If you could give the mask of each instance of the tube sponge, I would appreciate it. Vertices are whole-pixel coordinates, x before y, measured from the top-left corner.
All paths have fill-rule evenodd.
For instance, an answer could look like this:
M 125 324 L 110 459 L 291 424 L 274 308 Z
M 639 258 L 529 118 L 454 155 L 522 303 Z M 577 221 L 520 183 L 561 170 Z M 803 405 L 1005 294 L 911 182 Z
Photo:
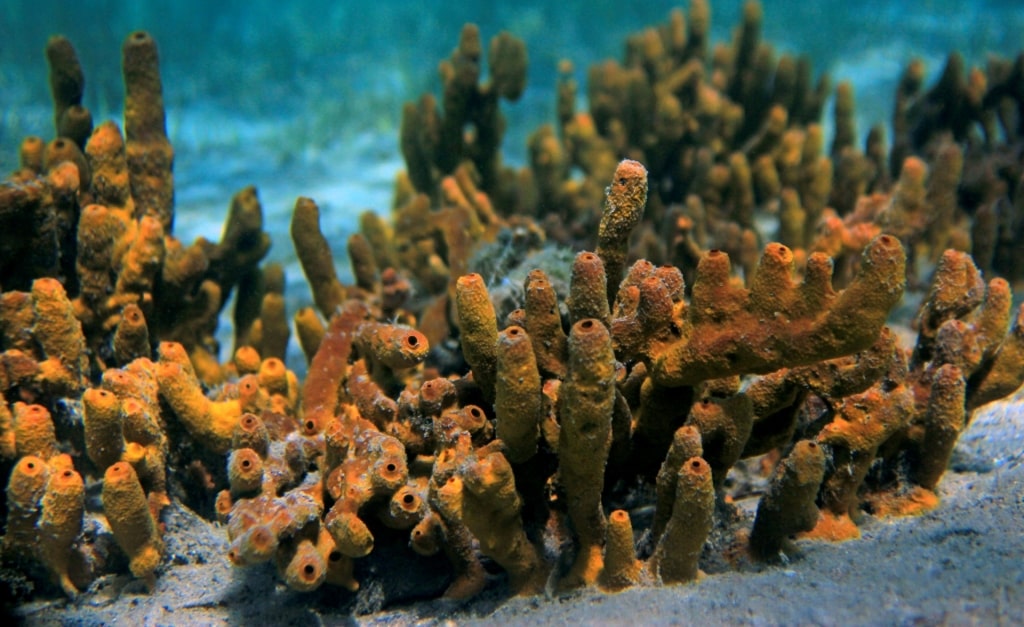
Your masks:
M 507 447 L 506 456 L 513 464 L 527 461 L 536 453 L 542 409 L 541 380 L 530 337 L 521 327 L 512 326 L 499 333 L 497 347 L 497 370 L 495 408 L 497 437 L 501 439 Z
M 41 505 L 41 514 L 38 524 L 38 543 L 41 560 L 55 581 L 70 598 L 79 594 L 69 575 L 68 568 L 74 542 L 81 532 L 85 505 L 85 489 L 82 477 L 72 469 L 67 468 L 59 471 L 52 472 L 47 482 Z
M 564 584 L 568 586 L 593 584 L 602 568 L 602 548 L 605 538 L 606 519 L 602 509 L 601 493 L 604 482 L 604 471 L 611 444 L 611 425 L 615 399 L 615 361 L 608 329 L 596 319 L 584 319 L 573 325 L 569 337 L 569 366 L 567 378 L 561 387 L 560 396 L 559 479 L 566 492 L 569 517 L 576 535 L 578 551 L 576 560 Z
M 15 437 L 16 452 L 18 456 L 36 455 L 45 459 L 49 459 L 58 453 L 54 424 L 50 413 L 44 406 L 36 404 L 29 405 L 21 402 L 15 402 L 13 416 L 13 426 Z
M 124 42 L 122 62 L 125 88 L 125 135 L 132 196 L 137 204 L 138 215 L 149 215 L 159 218 L 166 232 L 171 232 L 173 224 L 174 188 L 173 181 L 173 149 L 167 137 L 159 66 L 156 43 L 147 32 L 137 31 L 128 36 Z
M 327 575 L 327 565 L 323 557 L 311 540 L 303 538 L 296 547 L 294 553 L 283 569 L 282 576 L 288 586 L 293 589 L 302 592 L 312 591 L 322 585 Z
M 40 378 L 56 390 L 67 392 L 76 392 L 84 386 L 86 373 L 88 369 L 85 338 L 71 302 L 68 298 L 63 286 L 58 280 L 51 278 L 41 278 L 33 282 L 31 292 L 35 320 L 32 334 L 40 344 L 47 359 L 40 364 Z
M 831 261 L 816 253 L 808 259 L 804 281 L 798 285 L 792 282 L 792 257 L 780 244 L 765 252 L 773 258 L 762 265 L 759 274 L 768 273 L 774 279 L 764 277 L 754 282 L 757 291 L 738 288 L 731 284 L 728 255 L 714 250 L 705 254 L 698 266 L 683 337 L 651 352 L 651 378 L 660 386 L 677 387 L 738 374 L 767 373 L 783 367 L 799 366 L 852 353 L 869 347 L 877 338 L 890 310 L 903 294 L 906 261 L 903 247 L 895 237 L 881 234 L 864 249 L 858 274 L 846 289 L 836 294 L 831 287 Z
M 90 388 L 82 395 L 84 434 L 87 454 L 98 470 L 103 471 L 121 459 L 125 446 L 125 441 L 122 431 L 122 419 L 120 403 L 116 395 L 106 390 L 94 388 Z
M 569 296 L 566 303 L 571 324 L 586 318 L 595 318 L 607 325 L 609 318 L 609 304 L 604 291 L 606 287 L 606 278 L 603 262 L 594 252 L 583 251 L 576 255 L 572 268 Z
M 618 591 L 639 583 L 642 567 L 642 563 L 637 559 L 631 521 L 628 513 L 624 510 L 615 510 L 609 515 L 604 560 L 604 567 L 599 578 L 599 583 L 602 589 L 609 591 Z
M 511 588 L 516 594 L 527 595 L 542 592 L 547 574 L 547 569 L 537 548 L 531 544 L 524 531 L 520 511 L 522 502 L 516 490 L 512 468 L 500 452 L 481 449 L 473 453 L 460 468 L 458 474 L 449 478 L 436 489 L 431 501 L 446 520 L 461 521 L 479 541 L 481 553 L 491 558 L 507 571 Z M 461 434 L 459 445 L 468 446 L 468 434 Z
M 684 463 L 678 472 L 676 498 L 670 519 L 652 557 L 653 569 L 663 584 L 684 583 L 697 579 L 700 573 L 698 564 L 703 546 L 712 528 L 715 499 L 711 468 L 702 458 L 695 457 Z
M 563 329 L 555 290 L 547 276 L 542 270 L 536 269 L 529 273 L 524 285 L 525 297 L 525 328 L 533 340 L 533 348 L 539 369 L 547 376 L 561 378 L 565 376 L 567 348 L 566 338 Z
M 228 477 L 232 496 L 237 497 L 251 494 L 260 490 L 263 479 L 263 461 L 257 452 L 250 448 L 241 448 L 231 452 L 228 459 Z
M 230 449 L 235 429 L 242 414 L 241 406 L 237 398 L 221 401 L 212 401 L 204 395 L 201 385 L 190 365 L 178 361 L 170 358 L 164 353 L 166 342 L 161 346 L 161 358 L 156 367 L 158 378 L 160 395 L 170 406 L 189 432 L 212 451 L 219 454 L 225 453 Z
M 703 453 L 701 433 L 696 426 L 686 425 L 676 430 L 667 454 L 657 475 L 656 482 L 656 504 L 654 517 L 651 526 L 651 537 L 656 539 L 661 537 L 671 517 L 673 507 L 676 497 L 679 469 L 686 460 L 696 457 L 700 457 Z
M 129 566 L 132 574 L 145 580 L 150 588 L 156 582 L 154 573 L 162 558 L 163 543 L 159 536 L 156 522 L 149 508 L 148 502 L 135 470 L 127 462 L 119 462 L 106 469 L 101 496 L 104 510 L 116 541 L 129 558 Z
M 21 458 L 13 469 L 6 490 L 8 509 L 6 528 L 2 546 L 5 560 L 17 561 L 33 556 L 38 547 L 36 525 L 40 515 L 41 502 L 51 471 L 45 460 L 37 456 L 28 455 Z
M 456 304 L 463 354 L 472 368 L 474 379 L 488 400 L 493 400 L 497 362 L 496 351 L 498 329 L 496 315 L 483 279 L 479 274 L 470 274 L 458 278 L 456 285 Z
M 647 170 L 641 163 L 627 159 L 620 162 L 616 169 L 606 196 L 605 208 L 599 226 L 597 253 L 603 263 L 606 275 L 606 293 L 609 303 L 612 303 L 625 269 L 629 235 L 642 219 L 648 192 Z
M 356 339 L 361 355 L 367 357 L 372 362 L 394 370 L 412 367 L 425 359 L 429 350 L 429 343 L 423 334 L 403 325 L 378 323 L 367 321 L 360 324 Z
M 934 491 L 948 464 L 958 437 L 965 424 L 964 404 L 967 384 L 959 368 L 950 364 L 945 364 L 937 369 L 932 380 L 929 398 L 924 420 L 925 433 L 921 445 L 917 463 L 911 472 L 911 480 L 925 490 Z
M 783 548 L 787 537 L 796 533 L 812 530 L 817 522 L 819 513 L 815 500 L 825 472 L 825 457 L 822 448 L 812 441 L 804 440 L 797 443 L 791 452 L 777 466 L 768 490 L 759 503 L 750 539 L 751 552 L 758 559 L 769 559 L 777 555 Z

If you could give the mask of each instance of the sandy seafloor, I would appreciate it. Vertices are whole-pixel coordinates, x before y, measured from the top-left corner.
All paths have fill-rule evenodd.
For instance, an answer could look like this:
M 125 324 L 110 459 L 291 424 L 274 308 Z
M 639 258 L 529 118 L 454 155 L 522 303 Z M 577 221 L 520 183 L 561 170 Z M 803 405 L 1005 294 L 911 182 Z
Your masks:
M 568 597 L 507 598 L 498 578 L 476 601 L 463 605 L 409 599 L 435 597 L 442 587 L 429 560 L 408 561 L 398 552 L 367 560 L 360 569 L 400 571 L 354 594 L 325 589 L 305 595 L 284 589 L 272 568 L 234 569 L 226 560 L 225 530 L 175 506 L 166 512 L 168 558 L 151 595 L 125 575 L 104 577 L 74 604 L 60 600 L 38 601 L 17 608 L 18 618 L 30 625 L 146 625 L 483 624 L 941 624 L 1024 625 L 1024 395 L 982 409 L 958 445 L 953 467 L 940 484 L 942 506 L 921 518 L 864 521 L 862 540 L 838 544 L 800 542 L 801 553 L 787 564 L 709 576 L 695 585 L 636 589 L 613 595 L 585 591 Z M 343 244 L 363 209 L 388 210 L 393 177 L 400 165 L 397 146 L 397 106 L 370 119 L 331 121 L 330 112 L 304 117 L 295 106 L 278 116 L 254 114 L 260 107 L 249 102 L 244 115 L 221 101 L 195 100 L 174 92 L 175 76 L 166 76 L 168 130 L 176 150 L 176 235 L 187 243 L 199 235 L 218 238 L 231 195 L 246 185 L 257 184 L 273 246 L 269 258 L 284 264 L 288 279 L 289 311 L 309 303 L 308 289 L 290 246 L 287 223 L 297 195 L 313 197 L 322 207 L 324 232 L 334 244 L 340 272 L 347 272 Z M 923 2 L 902 31 L 837 37 L 835 55 L 827 64 L 835 79 L 853 80 L 857 93 L 860 130 L 887 118 L 893 85 L 912 51 L 924 56 L 934 77 L 947 50 L 972 40 L 971 29 L 983 25 L 986 36 L 1006 30 L 1007 55 L 1024 47 L 1024 10 L 987 11 L 987 2 L 964 3 L 959 14 L 929 14 L 929 7 L 950 2 Z M 10 171 L 21 135 L 49 133 L 49 101 L 29 98 L 19 87 L 27 75 L 45 86 L 45 69 L 4 68 L 0 56 L 0 168 Z M 553 108 L 552 86 L 531 82 L 526 101 L 511 107 L 507 154 L 522 163 L 525 132 Z M 766 2 L 766 31 L 782 30 L 772 15 L 781 3 Z M 105 117 L 120 119 L 116 104 L 103 108 L 92 105 Z M 785 49 L 801 50 L 800 33 L 794 31 Z M 438 59 L 418 59 L 428 74 Z M 379 80 L 401 83 L 401 77 L 386 74 Z M 984 57 L 975 50 L 970 59 L 976 62 Z

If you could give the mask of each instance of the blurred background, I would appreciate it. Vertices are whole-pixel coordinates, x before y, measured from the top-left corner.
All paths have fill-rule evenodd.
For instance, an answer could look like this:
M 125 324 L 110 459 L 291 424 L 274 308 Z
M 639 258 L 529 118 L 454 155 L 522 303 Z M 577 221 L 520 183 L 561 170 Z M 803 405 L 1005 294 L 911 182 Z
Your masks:
M 402 103 L 427 91 L 440 92 L 436 66 L 455 46 L 463 22 L 477 22 L 485 42 L 502 28 L 526 40 L 530 64 L 527 92 L 519 102 L 502 107 L 509 123 L 504 146 L 508 161 L 523 163 L 526 135 L 539 124 L 554 121 L 556 65 L 560 58 L 573 60 L 583 99 L 587 66 L 604 58 L 622 58 L 626 35 L 665 20 L 676 2 L 656 0 L 629 3 L 582 0 L 499 2 L 417 2 L 382 0 L 371 2 L 236 0 L 153 0 L 145 3 L 126 0 L 5 0 L 0 15 L 0 172 L 16 168 L 18 144 L 27 133 L 52 137 L 52 114 L 43 49 L 50 34 L 64 33 L 76 47 L 86 75 L 85 102 L 97 121 L 121 118 L 120 50 L 123 39 L 136 28 L 151 31 L 159 45 L 169 134 L 176 151 L 177 235 L 186 241 L 199 234 L 216 238 L 232 194 L 246 185 L 257 185 L 275 244 L 270 257 L 292 264 L 286 226 L 296 195 L 312 196 L 324 209 L 326 231 L 340 245 L 355 224 L 350 217 L 367 208 L 387 212 L 394 174 L 401 166 L 397 135 Z M 888 121 L 895 82 L 911 57 L 923 58 L 932 81 L 950 50 L 960 50 L 969 64 L 983 64 L 988 53 L 1014 55 L 1024 48 L 1024 11 L 1018 0 L 963 1 L 829 0 L 802 2 L 764 0 L 763 38 L 781 51 L 809 54 L 817 74 L 825 71 L 854 85 L 862 135 L 875 122 Z M 727 40 L 739 19 L 742 2 L 712 2 L 712 41 Z

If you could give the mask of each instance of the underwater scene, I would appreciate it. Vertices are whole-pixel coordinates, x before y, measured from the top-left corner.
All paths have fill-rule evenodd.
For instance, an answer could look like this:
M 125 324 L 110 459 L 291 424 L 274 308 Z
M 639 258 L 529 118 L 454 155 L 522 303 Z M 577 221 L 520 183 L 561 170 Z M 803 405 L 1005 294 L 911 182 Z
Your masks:
M 583 624 L 1024 624 L 1024 124 L 1024 11 L 1016 1 L 756 1 L 437 3 L 432 2 L 16 0 L 0 2 L 0 617 L 26 625 Z

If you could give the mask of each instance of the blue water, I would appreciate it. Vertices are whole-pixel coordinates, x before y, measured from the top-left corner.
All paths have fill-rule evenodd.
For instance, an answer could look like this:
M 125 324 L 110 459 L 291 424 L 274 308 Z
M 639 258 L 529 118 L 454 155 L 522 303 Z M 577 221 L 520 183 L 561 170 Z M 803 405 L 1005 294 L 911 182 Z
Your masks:
M 388 130 L 396 127 L 401 102 L 437 86 L 435 65 L 452 50 L 464 21 L 478 22 L 485 39 L 504 28 L 525 39 L 530 55 L 530 88 L 523 103 L 507 109 L 511 131 L 551 119 L 555 63 L 563 57 L 575 61 L 581 74 L 594 60 L 621 56 L 625 35 L 664 19 L 671 8 L 684 3 L 653 1 L 631 3 L 570 0 L 551 2 L 370 2 L 228 0 L 214 3 L 203 0 L 132 2 L 128 0 L 17 0 L 4 2 L 0 31 L 0 101 L 4 115 L 0 141 L 0 170 L 10 170 L 20 133 L 51 134 L 43 46 L 49 34 L 64 33 L 76 45 L 87 76 L 86 103 L 99 119 L 118 115 L 122 93 L 119 72 L 120 41 L 134 29 L 147 29 L 159 41 L 171 132 L 182 132 L 175 124 L 175 117 L 212 108 L 239 125 L 269 123 L 282 133 L 280 149 L 287 159 L 311 145 L 322 145 L 354 128 Z M 767 0 L 763 36 L 782 50 L 807 52 L 817 68 L 855 82 L 862 109 L 887 115 L 891 87 L 903 65 L 916 53 L 935 71 L 948 51 L 961 50 L 969 61 L 981 63 L 990 50 L 1012 55 L 1024 47 L 1024 12 L 1014 0 L 981 2 L 872 0 L 800 2 Z M 725 40 L 738 20 L 741 2 L 712 2 L 713 41 Z M 194 142 L 224 142 L 231 131 L 221 126 L 200 131 L 185 124 L 183 132 L 210 135 Z

